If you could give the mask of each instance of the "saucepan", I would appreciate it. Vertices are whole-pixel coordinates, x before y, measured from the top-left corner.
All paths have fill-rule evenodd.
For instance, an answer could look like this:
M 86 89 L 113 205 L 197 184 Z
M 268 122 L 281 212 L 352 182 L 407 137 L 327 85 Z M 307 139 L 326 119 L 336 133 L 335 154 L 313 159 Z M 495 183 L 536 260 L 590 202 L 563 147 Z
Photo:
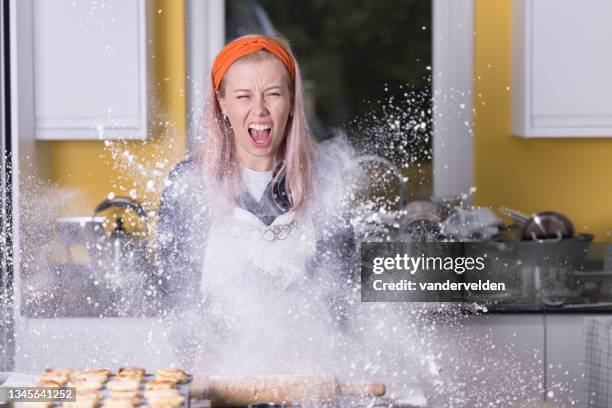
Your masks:
M 522 240 L 529 240 L 539 242 L 554 242 L 575 237 L 575 229 L 571 221 L 563 214 L 553 211 L 547 211 L 539 212 L 529 216 L 518 211 L 503 207 L 498 210 L 512 218 L 520 231 L 518 238 L 516 228 L 513 236 Z M 496 237 L 505 240 L 513 240 L 508 238 L 514 237 L 508 234 Z

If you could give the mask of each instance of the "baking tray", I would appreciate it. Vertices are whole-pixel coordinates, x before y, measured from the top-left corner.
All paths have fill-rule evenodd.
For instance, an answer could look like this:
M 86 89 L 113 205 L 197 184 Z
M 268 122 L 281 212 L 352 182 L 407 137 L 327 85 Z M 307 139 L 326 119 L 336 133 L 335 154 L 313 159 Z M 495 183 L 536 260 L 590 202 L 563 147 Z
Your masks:
M 181 384 L 177 384 L 176 387 L 180 395 L 183 397 L 184 401 L 179 407 L 182 408 L 191 408 L 190 399 L 190 391 L 191 385 L 193 378 L 191 375 L 188 375 L 188 382 Z M 147 400 L 144 395 L 144 388 L 146 383 L 151 380 L 155 379 L 155 374 L 150 373 L 145 375 L 143 379 L 140 383 L 141 400 L 138 405 L 135 405 L 135 407 L 140 407 L 148 404 Z M 106 384 L 111 381 L 115 380 L 117 376 L 114 374 L 109 377 L 107 383 L 104 383 L 100 391 L 102 398 L 110 397 L 111 391 L 106 388 Z M 61 402 L 56 405 L 61 407 Z
M 191 408 L 191 384 L 193 380 L 192 376 L 188 374 L 188 382 L 181 384 L 177 384 L 176 387 L 180 395 L 183 397 L 184 401 L 178 408 Z M 146 374 L 140 384 L 141 401 L 133 407 L 141 407 L 147 404 L 148 402 L 144 395 L 144 389 L 146 382 L 155 379 L 155 374 Z M 37 378 L 42 375 L 42 373 L 34 375 L 32 374 L 27 375 L 23 374 L 29 379 L 27 380 L 20 381 L 21 383 L 4 384 L 4 386 L 27 386 L 33 382 L 32 378 Z M 108 377 L 108 380 L 99 391 L 102 399 L 110 397 L 111 391 L 106 388 L 107 383 L 116 379 L 117 375 L 113 374 Z M 54 402 L 51 406 L 55 408 L 59 408 L 62 407 L 63 402 Z M 17 407 L 24 406 L 23 403 L 10 403 Z M 2 384 L 6 378 L 2 377 L 0 383 Z M 193 408 L 200 408 L 197 403 Z M 13 373 L 7 373 L 6 377 L 8 378 L 8 374 L 15 374 Z M 40 404 L 41 408 L 44 404 Z M 33 406 L 30 403 L 29 406 Z

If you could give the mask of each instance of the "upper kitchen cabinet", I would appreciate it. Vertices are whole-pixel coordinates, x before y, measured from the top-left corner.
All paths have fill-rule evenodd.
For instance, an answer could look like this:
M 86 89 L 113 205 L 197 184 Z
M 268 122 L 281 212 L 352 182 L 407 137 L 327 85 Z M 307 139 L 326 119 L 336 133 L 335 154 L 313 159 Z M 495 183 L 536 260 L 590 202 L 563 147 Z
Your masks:
M 612 2 L 608 0 L 514 0 L 513 4 L 512 115 L 512 130 L 514 135 L 525 137 L 612 137 L 612 53 L 609 48 L 612 43 Z
M 31 125 L 20 127 L 28 132 L 19 137 L 52 140 L 147 139 L 147 133 L 149 46 L 149 2 L 145 0 L 13 0 L 12 4 L 18 24 L 15 41 L 17 52 L 17 88 L 19 117 Z

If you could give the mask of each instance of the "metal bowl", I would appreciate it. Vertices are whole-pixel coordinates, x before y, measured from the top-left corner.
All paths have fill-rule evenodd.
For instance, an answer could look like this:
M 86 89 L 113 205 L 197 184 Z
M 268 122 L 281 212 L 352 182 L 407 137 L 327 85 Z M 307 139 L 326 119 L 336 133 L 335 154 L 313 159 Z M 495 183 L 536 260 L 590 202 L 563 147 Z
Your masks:
M 568 238 L 572 238 L 575 234 L 575 230 L 573 224 L 565 215 L 552 211 L 545 211 L 534 214 L 525 224 L 522 231 L 522 238 L 525 240 L 532 240 L 536 241 L 541 240 L 560 240 Z

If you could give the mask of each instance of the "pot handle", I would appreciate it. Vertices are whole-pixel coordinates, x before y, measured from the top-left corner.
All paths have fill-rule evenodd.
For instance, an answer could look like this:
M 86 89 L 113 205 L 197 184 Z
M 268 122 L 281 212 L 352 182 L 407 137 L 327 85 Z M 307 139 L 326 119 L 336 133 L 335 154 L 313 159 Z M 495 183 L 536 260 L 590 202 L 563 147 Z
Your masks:
M 127 197 L 116 197 L 111 199 L 107 199 L 100 203 L 94 210 L 94 214 L 98 213 L 112 207 L 119 207 L 130 208 L 136 211 L 141 219 L 146 220 L 147 218 L 147 213 L 141 205 L 135 201 Z
M 541 243 L 549 243 L 560 242 L 563 238 L 563 237 L 560 231 L 557 231 L 556 235 L 558 235 L 554 238 L 545 238 L 541 239 L 537 237 L 534 231 L 531 231 L 531 236 L 534 242 Z

